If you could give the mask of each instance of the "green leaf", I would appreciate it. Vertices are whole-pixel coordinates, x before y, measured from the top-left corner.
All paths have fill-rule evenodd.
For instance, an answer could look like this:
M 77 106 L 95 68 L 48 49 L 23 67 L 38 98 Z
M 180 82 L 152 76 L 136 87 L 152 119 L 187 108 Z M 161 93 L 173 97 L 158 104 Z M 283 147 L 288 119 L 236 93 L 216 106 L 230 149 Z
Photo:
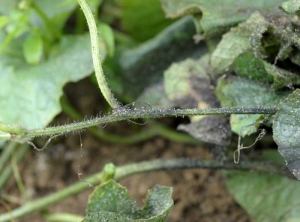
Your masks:
M 297 194 L 299 191 L 299 182 L 285 177 L 275 176 L 271 174 L 225 171 L 227 187 L 238 203 L 258 222 L 290 222 L 300 220 L 299 206 L 299 202 Z M 285 161 L 279 153 L 273 149 L 262 150 L 260 157 L 260 161 L 270 162 L 283 166 Z
M 300 208 L 299 195 L 300 191 L 299 182 L 283 177 L 265 174 L 241 172 L 228 172 L 226 182 L 228 188 L 230 192 L 235 198 L 235 200 L 258 222 L 283 222 L 292 221 L 292 219 L 300 219 L 300 215 L 299 208 Z
M 283 2 L 281 6 L 281 7 L 286 13 L 291 14 L 295 14 L 299 15 L 300 5 L 300 0 L 288 0 L 290 1 Z
M 275 118 L 273 124 L 273 137 L 278 146 L 279 153 L 285 158 L 287 166 L 297 179 L 300 180 L 300 119 L 300 89 L 297 89 L 283 101 L 278 112 L 276 113 Z
M 228 80 L 220 78 L 218 82 L 216 90 L 216 94 L 220 101 L 223 107 L 276 107 L 280 102 L 284 98 L 288 95 L 289 91 L 276 91 L 271 88 L 269 84 L 265 84 L 255 81 L 242 78 L 232 78 Z M 253 115 L 238 115 L 232 114 L 230 121 L 232 130 L 239 135 L 243 136 L 250 135 L 256 132 L 260 124 L 259 122 L 267 116 L 261 114 Z
M 32 33 L 29 34 L 23 43 L 23 52 L 26 62 L 30 64 L 30 65 L 34 65 L 38 64 L 41 59 L 43 52 L 43 41 L 40 35 L 37 33 L 32 32 Z
M 121 10 L 121 23 L 122 29 L 136 39 L 140 41 L 144 41 L 148 39 L 153 37 L 173 22 L 173 21 L 166 19 L 161 7 L 159 0 L 120 0 Z
M 0 121 L 7 124 L 18 124 L 30 129 L 40 127 L 44 127 L 61 111 L 59 99 L 63 92 L 62 87 L 68 82 L 77 81 L 89 75 L 93 72 L 93 65 L 91 55 L 91 51 L 89 35 L 84 35 L 80 36 L 74 36 L 64 37 L 50 58 L 37 66 L 24 66 L 26 65 L 17 66 L 17 61 L 5 54 L 0 54 L 0 70 L 1 76 L 0 99 Z M 105 48 L 100 49 L 104 54 L 101 58 L 105 57 Z
M 202 15 L 200 22 L 201 26 L 205 33 L 205 35 L 211 36 L 220 34 L 227 30 L 231 27 L 247 19 L 249 15 L 256 11 L 269 12 L 276 13 L 276 8 L 284 1 L 280 0 L 271 0 L 273 1 L 265 0 L 241 0 L 237 1 L 227 0 L 184 0 L 186 1 L 178 0 L 161 0 L 163 8 L 168 18 L 177 18 L 189 14 L 198 14 Z
M 87 209 L 87 215 L 84 221 L 88 222 L 89 221 L 126 222 L 132 222 L 136 221 L 145 222 L 152 222 L 165 221 L 168 214 L 170 210 L 173 205 L 173 201 L 171 197 L 172 192 L 172 188 L 164 187 L 157 185 L 152 189 L 148 193 L 145 203 L 144 207 L 140 209 L 136 206 L 136 202 L 130 196 L 127 190 L 119 184 L 111 180 L 95 188 L 94 192 L 90 196 Z

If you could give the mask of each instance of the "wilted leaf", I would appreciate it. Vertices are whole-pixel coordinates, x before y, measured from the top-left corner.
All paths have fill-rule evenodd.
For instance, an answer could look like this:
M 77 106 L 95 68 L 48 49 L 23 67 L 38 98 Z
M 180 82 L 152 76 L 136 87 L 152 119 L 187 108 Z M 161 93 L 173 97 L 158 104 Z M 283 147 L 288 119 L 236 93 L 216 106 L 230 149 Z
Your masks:
M 231 29 L 230 32 L 226 33 L 219 44 L 216 49 L 212 54 L 211 61 L 211 67 L 212 65 L 214 75 L 219 74 L 223 72 L 228 69 L 237 57 L 243 53 L 251 49 L 251 45 L 249 39 L 252 34 L 256 31 L 257 27 L 260 27 L 260 29 L 267 29 L 269 22 L 259 13 L 253 13 L 248 20 Z M 261 45 L 257 45 L 254 47 L 258 47 Z
M 283 101 L 278 112 L 276 113 L 275 118 L 273 124 L 273 134 L 274 140 L 278 146 L 279 153 L 285 158 L 287 166 L 297 179 L 300 180 L 300 90 L 297 89 Z
M 188 133 L 195 138 L 201 141 L 214 144 L 225 146 L 230 144 L 230 140 L 229 139 L 231 136 L 232 132 L 230 128 L 229 122 L 227 117 L 221 116 L 209 116 L 194 122 L 187 124 L 180 124 L 177 129 Z
M 285 86 L 292 88 L 294 84 L 295 85 L 296 85 L 300 83 L 300 79 L 298 75 L 283 69 L 277 67 L 266 62 L 263 62 L 266 71 L 270 74 L 274 76 L 274 82 L 273 84 L 274 88 L 281 88 Z
M 271 12 L 278 15 L 279 11 L 275 9 L 284 1 L 282 0 L 275 0 L 271 1 L 267 0 L 241 0 L 237 1 L 227 0 L 184 0 L 186 1 L 178 0 L 161 0 L 163 8 L 166 14 L 170 18 L 175 18 L 180 17 L 187 14 L 202 14 L 200 24 L 206 35 L 213 35 L 220 34 L 227 30 L 231 27 L 247 19 L 249 15 L 256 11 Z
M 245 22 L 240 24 L 224 35 L 221 41 L 212 55 L 211 59 L 212 73 L 217 76 L 234 68 L 238 75 L 250 78 L 268 82 L 273 79 L 273 86 L 276 88 L 281 88 L 286 86 L 290 87 L 300 83 L 300 79 L 297 73 L 297 69 L 293 69 L 288 66 L 287 70 L 277 67 L 276 63 L 280 60 L 285 60 L 292 49 L 288 46 L 294 45 L 299 48 L 300 44 L 299 35 L 291 31 L 291 23 L 289 19 L 285 17 L 267 19 L 259 13 L 255 13 Z
M 34 67 L 21 65 L 22 66 L 14 66 L 18 64 L 14 57 L 9 57 L 5 54 L 0 55 L 0 68 L 1 76 L 0 99 L 0 121 L 7 124 L 15 124 L 22 125 L 30 129 L 38 127 L 44 127 L 61 111 L 59 99 L 62 94 L 62 87 L 68 82 L 73 81 L 77 81 L 89 75 L 93 70 L 93 65 L 91 55 L 90 39 L 87 34 L 82 36 L 72 36 L 63 38 L 55 53 L 46 61 Z M 104 47 L 100 51 L 105 52 Z
M 216 98 L 211 81 L 207 73 L 207 68 L 209 61 L 206 55 L 197 60 L 187 59 L 178 63 L 174 63 L 164 72 L 165 90 L 169 100 L 174 103 L 175 106 L 182 108 L 193 108 L 195 107 L 200 108 L 219 107 L 219 104 Z M 180 124 L 177 129 L 187 132 L 195 138 L 205 142 L 221 145 L 227 145 L 231 134 L 230 126 L 229 126 L 227 117 L 215 117 L 199 116 L 191 118 L 191 124 Z
M 209 77 L 206 72 L 206 71 L 202 66 L 199 60 L 187 59 L 183 61 L 178 63 L 174 63 L 164 72 L 164 76 L 165 90 L 168 98 L 180 107 L 189 108 L 200 107 L 198 108 L 213 107 L 218 105 L 213 92 L 211 89 L 211 85 Z
M 134 199 L 130 196 L 128 192 L 125 188 L 113 181 L 109 181 L 95 188 L 94 192 L 91 195 L 88 204 L 87 211 L 87 215 L 84 221 L 88 222 L 89 221 L 94 222 L 94 221 L 129 222 L 139 221 L 142 222 L 158 222 L 165 221 L 168 214 L 170 210 L 173 205 L 173 201 L 171 197 L 172 192 L 172 188 L 164 187 L 157 185 L 152 189 L 148 191 L 147 199 L 146 197 L 145 202 L 145 206 L 141 209 L 138 208 Z
M 286 86 L 290 87 L 296 85 L 300 83 L 300 79 L 298 75 L 286 70 L 277 67 L 261 59 L 257 58 L 250 52 L 245 52 L 235 59 L 233 64 L 233 68 L 237 75 L 247 78 L 264 82 L 273 83 L 273 87 L 276 89 L 282 88 Z
M 269 84 L 265 84 L 255 81 L 242 78 L 233 78 L 228 80 L 220 78 L 217 86 L 216 93 L 223 107 L 231 107 L 229 106 L 238 107 L 277 107 L 281 100 L 287 96 L 289 92 L 287 91 L 278 91 L 278 92 L 271 88 Z M 230 121 L 232 130 L 236 133 L 242 136 L 250 135 L 256 131 L 260 124 L 259 122 L 267 116 L 261 114 L 249 115 L 238 115 L 232 114 Z

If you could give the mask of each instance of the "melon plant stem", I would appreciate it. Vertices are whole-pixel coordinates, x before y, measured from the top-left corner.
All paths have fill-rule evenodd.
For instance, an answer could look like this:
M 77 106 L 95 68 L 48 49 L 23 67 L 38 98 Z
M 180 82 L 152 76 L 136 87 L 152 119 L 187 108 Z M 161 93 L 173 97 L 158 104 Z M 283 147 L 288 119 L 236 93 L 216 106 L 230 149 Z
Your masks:
M 88 24 L 90 34 L 92 51 L 92 55 L 95 73 L 98 84 L 101 91 L 106 100 L 112 108 L 116 108 L 120 106 L 120 104 L 115 98 L 109 87 L 105 78 L 101 64 L 100 49 L 98 33 L 98 30 L 96 25 L 95 20 L 90 8 L 85 0 L 78 0 L 78 2 L 84 14 Z
M 232 161 L 223 163 L 218 161 L 189 158 L 181 158 L 179 159 L 159 159 L 126 165 L 124 166 L 116 167 L 115 173 L 113 179 L 118 180 L 134 174 L 162 170 L 189 169 L 193 168 L 237 170 L 241 170 L 261 172 L 284 175 L 281 166 L 268 163 L 267 164 L 255 162 L 245 162 L 238 164 L 233 163 Z M 30 213 L 44 209 L 69 197 L 75 195 L 84 190 L 90 188 L 87 183 L 80 181 L 75 184 L 55 193 L 39 199 L 27 202 L 22 206 L 7 213 L 0 215 L 0 222 L 8 221 L 14 219 L 30 214 Z M 99 172 L 85 179 L 89 183 L 96 185 L 100 184 L 102 178 L 105 178 L 103 172 Z
M 78 131 L 94 126 L 98 126 L 104 124 L 125 120 L 142 118 L 151 119 L 155 118 L 176 117 L 192 116 L 201 115 L 220 115 L 243 114 L 270 114 L 272 115 L 276 113 L 278 109 L 276 108 L 216 108 L 194 109 L 174 109 L 152 110 L 127 110 L 122 108 L 111 115 L 100 117 L 85 121 L 59 126 L 40 129 L 35 129 L 23 131 L 23 129 L 18 127 L 14 128 L 9 127 L 9 132 L 0 134 L 0 140 L 11 140 L 16 139 L 23 140 L 27 140 L 37 136 L 50 136 L 60 134 L 65 134 L 74 131 Z M 2 129 L 0 124 L 0 131 L 6 132 L 4 127 Z M 8 133 L 11 131 L 15 132 L 13 135 Z
M 155 121 L 151 121 L 147 127 L 142 130 L 142 131 L 130 136 L 122 136 L 114 134 L 109 133 L 105 131 L 101 130 L 97 127 L 88 128 L 89 132 L 98 138 L 106 142 L 109 142 L 114 144 L 118 144 L 129 145 L 133 144 L 158 136 L 168 139 L 172 141 L 190 144 L 199 144 L 201 141 L 197 140 L 185 133 L 181 133 L 167 127 Z M 78 121 L 82 120 L 84 119 L 78 111 L 73 107 L 65 96 L 61 99 L 62 103 L 62 107 L 63 111 L 71 117 Z

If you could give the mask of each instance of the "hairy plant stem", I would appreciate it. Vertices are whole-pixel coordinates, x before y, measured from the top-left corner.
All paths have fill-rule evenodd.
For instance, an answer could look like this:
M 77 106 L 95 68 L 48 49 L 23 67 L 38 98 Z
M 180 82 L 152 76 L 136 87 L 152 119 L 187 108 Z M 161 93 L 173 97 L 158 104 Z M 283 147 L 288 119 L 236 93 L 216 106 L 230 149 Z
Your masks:
M 107 83 L 105 78 L 101 64 L 100 49 L 99 41 L 98 32 L 94 17 L 86 1 L 84 0 L 78 0 L 78 2 L 84 14 L 88 24 L 90 34 L 92 51 L 92 55 L 95 72 L 96 78 L 100 89 L 102 93 L 106 100 L 112 108 L 116 108 L 120 106 L 120 103 L 116 100 Z
M 121 108 L 112 114 L 107 116 L 100 117 L 85 121 L 60 126 L 44 128 L 45 129 L 37 129 L 27 130 L 25 134 L 22 128 L 14 128 L 14 132 L 17 132 L 13 136 L 9 134 L 0 134 L 0 140 L 13 140 L 14 138 L 17 140 L 27 140 L 37 136 L 50 136 L 60 134 L 65 134 L 74 131 L 78 131 L 94 126 L 125 120 L 143 118 L 147 118 L 151 119 L 155 118 L 174 117 L 179 117 L 201 115 L 219 115 L 242 114 L 274 114 L 277 112 L 277 108 L 217 108 L 195 109 L 174 109 L 152 110 L 129 110 Z M 0 125 L 0 131 L 4 131 Z
M 230 162 L 220 163 L 219 161 L 205 160 L 189 158 L 181 158 L 179 159 L 159 159 L 126 165 L 124 166 L 117 167 L 113 179 L 118 180 L 134 174 L 153 171 L 164 170 L 187 169 L 195 168 L 216 169 L 241 170 L 270 173 L 275 174 L 284 175 L 281 166 L 276 165 L 272 164 L 268 164 L 253 162 L 243 162 L 239 164 L 236 164 L 231 161 Z M 10 212 L 0 215 L 0 222 L 18 218 L 29 214 L 33 212 L 41 210 L 60 201 L 76 194 L 88 188 L 89 188 L 88 184 L 83 182 L 77 182 L 77 183 L 64 189 L 60 191 L 37 200 L 31 201 L 26 203 L 22 206 Z M 94 185 L 98 185 L 104 177 L 102 172 L 89 176 L 85 181 Z
M 115 134 L 109 133 L 103 130 L 99 130 L 99 127 L 94 127 L 88 128 L 88 131 L 95 136 L 103 141 L 115 144 L 119 144 L 128 145 L 133 144 L 158 136 L 168 139 L 172 141 L 190 144 L 198 144 L 201 142 L 185 133 L 181 133 L 172 129 L 170 129 L 163 125 L 155 121 L 151 121 L 144 130 L 133 135 L 129 136 L 120 136 Z M 62 108 L 65 113 L 74 119 L 79 121 L 83 119 L 80 113 L 73 107 L 65 96 L 61 100 L 62 104 Z

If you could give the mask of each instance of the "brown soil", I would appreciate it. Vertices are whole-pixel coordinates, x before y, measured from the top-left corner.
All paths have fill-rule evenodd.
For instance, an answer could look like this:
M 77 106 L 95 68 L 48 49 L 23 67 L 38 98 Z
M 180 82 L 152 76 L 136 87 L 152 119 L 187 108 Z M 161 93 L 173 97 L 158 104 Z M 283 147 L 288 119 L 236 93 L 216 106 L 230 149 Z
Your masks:
M 131 195 L 137 199 L 140 206 L 148 190 L 156 184 L 174 187 L 173 196 L 175 204 L 167 221 L 174 222 L 212 221 L 217 222 L 241 222 L 252 221 L 245 211 L 238 205 L 228 191 L 221 171 L 195 169 L 193 170 L 178 170 L 163 172 L 155 172 L 136 175 L 123 179 L 120 183 L 128 189 Z M 78 134 L 70 135 L 52 142 L 44 152 L 36 152 L 31 150 L 19 167 L 28 197 L 35 199 L 60 190 L 78 181 L 77 171 L 79 162 L 80 144 Z M 116 165 L 120 165 L 159 158 L 173 158 L 188 157 L 211 158 L 207 150 L 199 145 L 189 145 L 176 143 L 159 137 L 128 146 L 109 144 L 85 132 L 81 134 L 83 145 L 83 156 L 80 161 L 83 178 L 100 171 L 105 164 L 111 162 Z M 67 91 L 73 104 L 80 112 L 89 115 L 95 115 L 97 110 L 101 110 L 100 98 L 94 95 L 98 93 L 96 88 L 90 87 L 88 81 L 83 81 L 78 84 L 68 86 Z M 88 197 L 92 189 L 87 190 L 48 208 L 49 213 L 72 213 L 84 215 Z M 107 126 L 105 130 L 121 135 L 132 133 L 139 130 L 140 126 L 133 125 L 132 123 L 123 122 Z M 21 197 L 13 177 L 11 178 L 3 191 L 13 196 Z M 16 221 L 28 222 L 45 221 L 39 211 Z M 60 115 L 57 121 L 65 123 L 65 115 Z M 5 211 L 0 204 L 0 213 Z

